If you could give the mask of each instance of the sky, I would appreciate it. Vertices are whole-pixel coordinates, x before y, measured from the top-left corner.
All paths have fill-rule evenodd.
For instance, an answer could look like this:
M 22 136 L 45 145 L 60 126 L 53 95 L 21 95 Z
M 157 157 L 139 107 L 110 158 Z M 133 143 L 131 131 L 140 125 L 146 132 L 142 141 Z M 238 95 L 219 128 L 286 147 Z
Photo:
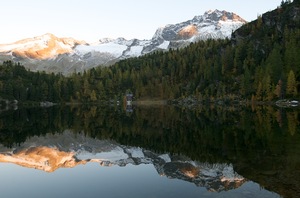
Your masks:
M 11 43 L 25 38 L 29 38 L 42 35 L 46 33 L 51 33 L 59 37 L 71 37 L 80 40 L 84 40 L 88 42 L 95 42 L 102 38 L 114 38 L 123 37 L 127 39 L 137 38 L 140 39 L 151 39 L 157 28 L 162 27 L 168 24 L 174 24 L 189 20 L 196 16 L 204 14 L 205 11 L 218 9 L 236 13 L 247 21 L 255 20 L 257 16 L 274 9 L 281 4 L 281 0 L 0 0 L 0 44 Z

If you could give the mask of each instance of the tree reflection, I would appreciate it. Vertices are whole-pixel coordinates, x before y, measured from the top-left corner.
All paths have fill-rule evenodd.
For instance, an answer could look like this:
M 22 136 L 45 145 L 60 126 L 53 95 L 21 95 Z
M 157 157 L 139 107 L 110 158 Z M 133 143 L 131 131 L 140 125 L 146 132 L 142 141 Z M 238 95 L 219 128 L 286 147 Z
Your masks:
M 282 109 L 269 106 L 252 106 L 252 108 L 217 106 L 206 107 L 202 106 L 192 109 L 167 106 L 152 106 L 134 107 L 134 111 L 129 114 L 122 107 L 79 106 L 21 109 L 13 111 L 1 112 L 0 117 L 0 143 L 6 147 L 10 147 L 23 142 L 29 137 L 38 136 L 43 136 L 49 133 L 61 133 L 66 130 L 71 130 L 74 134 L 83 133 L 87 136 L 101 140 L 105 139 L 112 140 L 124 145 L 140 147 L 157 152 L 165 152 L 184 155 L 201 162 L 218 163 L 232 163 L 236 171 L 243 176 L 259 183 L 264 187 L 288 197 L 294 196 L 294 193 L 299 193 L 300 186 L 300 172 L 299 168 L 300 160 L 300 138 L 298 109 Z

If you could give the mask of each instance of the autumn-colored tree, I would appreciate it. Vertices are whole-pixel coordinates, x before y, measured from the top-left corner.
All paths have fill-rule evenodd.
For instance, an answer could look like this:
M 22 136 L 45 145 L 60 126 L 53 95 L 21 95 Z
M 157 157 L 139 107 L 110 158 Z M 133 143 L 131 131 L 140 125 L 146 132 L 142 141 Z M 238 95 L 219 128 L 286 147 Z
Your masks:
M 287 86 L 286 93 L 289 95 L 294 97 L 297 96 L 298 92 L 297 91 L 297 83 L 295 75 L 293 71 L 294 70 L 290 70 L 289 74 L 288 75 L 287 82 Z

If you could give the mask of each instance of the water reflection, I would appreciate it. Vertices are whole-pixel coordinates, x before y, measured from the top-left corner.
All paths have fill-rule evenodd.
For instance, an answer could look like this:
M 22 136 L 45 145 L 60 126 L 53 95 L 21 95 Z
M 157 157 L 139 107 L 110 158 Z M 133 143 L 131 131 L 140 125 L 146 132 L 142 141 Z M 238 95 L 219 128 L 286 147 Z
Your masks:
M 184 180 L 196 184 L 197 186 L 204 187 L 211 191 L 218 192 L 232 189 L 240 187 L 246 180 L 234 171 L 232 164 L 222 164 L 218 163 L 212 164 L 193 161 L 187 157 L 178 155 L 171 155 L 167 153 L 158 154 L 151 151 L 136 147 L 132 147 L 121 145 L 113 141 L 105 140 L 99 140 L 86 137 L 82 134 L 74 134 L 69 131 L 66 131 L 60 134 L 48 134 L 42 137 L 36 137 L 30 138 L 20 145 L 13 148 L 1 148 L 0 158 L 0 162 L 13 163 L 28 168 L 34 168 L 48 172 L 52 172 L 60 168 L 72 168 L 79 165 L 95 162 L 103 166 L 111 166 L 116 165 L 122 167 L 130 164 L 134 165 L 149 164 L 153 164 L 158 174 L 170 178 Z
M 210 107 L 191 110 L 157 106 L 153 107 L 136 108 L 129 115 L 127 111 L 118 108 L 88 107 L 74 106 L 76 107 L 56 107 L 44 109 L 23 109 L 11 112 L 2 112 L 0 122 L 0 153 L 0 161 L 13 163 L 21 166 L 33 168 L 55 173 L 62 168 L 75 167 L 88 167 L 92 164 L 99 164 L 103 166 L 124 167 L 138 167 L 153 166 L 157 174 L 171 181 L 176 180 L 194 184 L 207 190 L 200 193 L 219 192 L 218 194 L 206 194 L 211 197 L 219 197 L 224 191 L 228 197 L 262 197 L 278 197 L 278 195 L 267 191 L 268 190 L 278 193 L 284 197 L 294 197 L 299 194 L 299 169 L 300 155 L 298 110 L 280 109 L 269 107 L 257 107 L 252 109 Z M 180 187 L 181 191 L 186 192 L 191 189 Z M 258 182 L 259 186 L 251 181 Z

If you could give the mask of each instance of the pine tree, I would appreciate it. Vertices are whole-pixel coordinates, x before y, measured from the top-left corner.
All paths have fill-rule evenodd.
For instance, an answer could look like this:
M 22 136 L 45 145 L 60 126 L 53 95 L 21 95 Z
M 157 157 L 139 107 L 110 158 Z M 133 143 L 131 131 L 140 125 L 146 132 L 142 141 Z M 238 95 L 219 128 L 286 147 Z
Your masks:
M 94 102 L 97 100 L 97 96 L 95 90 L 92 90 L 91 94 L 90 95 L 90 100 Z
M 278 45 L 276 45 L 273 49 L 271 53 L 268 57 L 266 61 L 267 65 L 266 70 L 267 74 L 269 74 L 271 78 L 271 82 L 275 84 L 276 82 L 277 84 L 278 80 L 282 78 L 283 64 L 282 57 L 281 59 L 280 46 Z
M 290 70 L 289 75 L 288 73 L 287 84 L 287 91 L 286 89 L 287 94 L 294 97 L 297 96 L 298 92 L 297 94 L 297 84 L 294 72 L 292 71 L 294 70 Z
M 283 84 L 282 80 L 279 80 L 277 85 L 276 86 L 274 93 L 279 99 L 281 99 L 283 95 Z
M 257 101 L 261 101 L 263 98 L 263 91 L 262 84 L 263 83 L 259 82 L 258 87 L 256 91 L 256 99 Z
M 263 98 L 267 101 L 271 101 L 273 98 L 273 92 L 272 88 L 273 88 L 270 76 L 268 75 L 267 74 L 264 80 L 264 86 L 263 86 L 265 93 L 265 98 Z

